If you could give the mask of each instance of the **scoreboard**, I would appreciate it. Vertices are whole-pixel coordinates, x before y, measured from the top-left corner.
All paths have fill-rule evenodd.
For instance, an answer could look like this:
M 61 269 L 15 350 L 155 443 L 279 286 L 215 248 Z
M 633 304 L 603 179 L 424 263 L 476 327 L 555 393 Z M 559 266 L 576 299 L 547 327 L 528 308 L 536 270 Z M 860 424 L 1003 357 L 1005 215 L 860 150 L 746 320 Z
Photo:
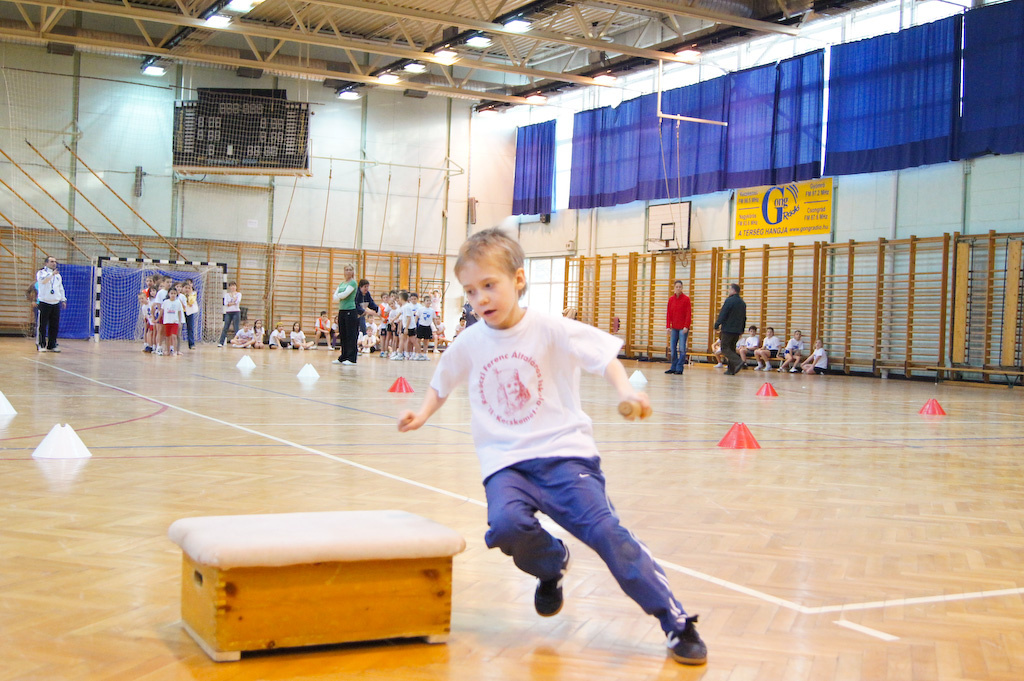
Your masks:
M 179 171 L 249 174 L 309 174 L 309 103 L 287 101 L 284 90 L 270 90 L 204 89 L 200 88 L 197 100 L 175 102 L 173 145 L 173 167 Z

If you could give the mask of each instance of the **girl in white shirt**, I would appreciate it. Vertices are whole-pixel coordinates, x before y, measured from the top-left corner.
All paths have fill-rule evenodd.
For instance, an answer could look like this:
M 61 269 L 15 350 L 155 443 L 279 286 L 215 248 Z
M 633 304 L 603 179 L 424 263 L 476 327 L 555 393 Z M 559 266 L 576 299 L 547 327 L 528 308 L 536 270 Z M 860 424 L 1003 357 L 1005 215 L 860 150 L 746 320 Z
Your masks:
M 263 338 L 264 340 L 265 329 L 262 320 L 256 320 L 253 329 L 254 338 L 252 347 L 255 349 L 260 349 L 264 347 Z
M 296 321 L 290 334 L 290 340 L 292 349 L 306 350 L 315 348 L 315 342 L 311 341 L 307 343 L 304 332 L 301 329 L 301 324 Z
M 820 338 L 815 341 L 815 349 L 811 356 L 802 363 L 801 367 L 804 374 L 824 374 L 828 366 L 828 358 L 827 353 L 823 347 L 823 342 Z

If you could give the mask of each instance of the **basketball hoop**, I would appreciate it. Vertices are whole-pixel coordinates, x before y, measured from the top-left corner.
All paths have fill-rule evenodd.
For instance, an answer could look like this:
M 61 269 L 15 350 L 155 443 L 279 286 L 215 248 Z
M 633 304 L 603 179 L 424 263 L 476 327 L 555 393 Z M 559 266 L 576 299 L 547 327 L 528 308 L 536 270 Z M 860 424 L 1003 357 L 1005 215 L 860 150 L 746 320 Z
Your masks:
M 656 238 L 647 238 L 646 240 L 648 244 L 648 251 L 663 251 L 676 250 L 671 244 L 673 239 L 665 239 L 654 237 Z M 652 246 L 652 244 L 656 244 L 659 246 Z

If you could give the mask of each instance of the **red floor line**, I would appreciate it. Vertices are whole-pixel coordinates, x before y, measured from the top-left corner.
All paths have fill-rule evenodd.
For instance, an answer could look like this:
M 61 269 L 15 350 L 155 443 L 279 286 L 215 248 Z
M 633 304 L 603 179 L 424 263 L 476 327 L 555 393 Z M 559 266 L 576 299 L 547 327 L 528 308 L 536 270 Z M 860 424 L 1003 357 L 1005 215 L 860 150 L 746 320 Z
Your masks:
M 98 425 L 74 429 L 77 432 L 126 424 L 136 421 L 147 419 L 158 415 L 166 411 L 168 407 L 162 405 L 159 409 L 152 413 L 139 417 Z M 0 438 L 0 442 L 33 438 L 44 438 L 48 433 L 42 434 L 37 434 L 4 438 Z

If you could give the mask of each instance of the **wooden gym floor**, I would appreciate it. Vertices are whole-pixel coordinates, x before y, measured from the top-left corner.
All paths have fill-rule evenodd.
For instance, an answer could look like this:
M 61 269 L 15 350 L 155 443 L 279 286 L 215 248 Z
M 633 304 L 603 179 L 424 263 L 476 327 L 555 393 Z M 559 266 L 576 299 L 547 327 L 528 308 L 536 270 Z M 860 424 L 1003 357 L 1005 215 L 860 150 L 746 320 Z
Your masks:
M 36 354 L 29 339 L 0 338 L 0 389 L 19 414 L 0 418 L 0 680 L 300 680 L 348 678 L 375 680 L 692 680 L 1024 680 L 1024 390 L 863 378 L 745 372 L 732 379 L 705 365 L 691 368 L 682 378 L 662 374 L 667 365 L 626 363 L 647 376 L 655 414 L 647 423 L 626 423 L 617 416 L 614 395 L 599 377 L 583 376 L 584 405 L 593 418 L 612 497 L 625 523 L 653 550 L 687 610 L 701 615 L 700 630 L 710 649 L 707 667 L 685 668 L 667 659 L 657 623 L 623 595 L 596 556 L 573 539 L 574 564 L 566 580 L 567 605 L 559 616 L 543 620 L 532 611 L 533 581 L 481 540 L 486 524 L 464 390 L 457 392 L 424 430 L 402 436 L 395 429 L 396 413 L 419 402 L 436 362 L 391 362 L 364 356 L 357 367 L 329 365 L 334 353 L 251 351 L 257 369 L 245 375 L 234 366 L 246 352 L 208 347 L 175 359 L 143 355 L 139 345 L 64 341 L 62 354 Z M 171 521 L 193 515 L 403 508 L 449 525 L 465 535 L 469 548 L 455 559 L 452 635 L 447 646 L 405 641 L 247 655 L 238 663 L 211 663 L 179 624 L 180 552 L 164 534 Z M 93 454 L 88 460 L 35 461 L 30 454 L 56 423 L 70 423 Z M 746 422 L 762 449 L 735 450 L 716 447 L 734 422 Z M 917 410 L 936 397 L 949 416 L 921 417 Z M 386 392 L 398 376 L 406 377 L 417 393 L 405 395 Z M 322 377 L 305 385 L 295 376 L 308 361 Z M 777 398 L 754 397 L 765 380 L 777 387 Z

